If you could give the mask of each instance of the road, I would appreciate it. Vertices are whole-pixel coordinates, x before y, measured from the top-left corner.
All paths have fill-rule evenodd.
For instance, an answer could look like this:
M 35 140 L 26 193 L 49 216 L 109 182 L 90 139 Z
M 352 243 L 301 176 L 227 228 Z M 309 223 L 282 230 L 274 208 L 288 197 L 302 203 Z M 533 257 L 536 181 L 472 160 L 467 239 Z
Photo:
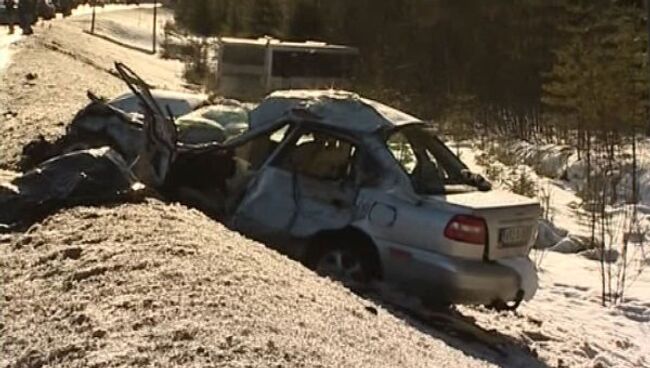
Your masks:
M 151 34 L 153 26 L 153 4 L 144 4 L 139 6 L 127 5 L 113 5 L 96 8 L 96 32 L 119 39 L 128 38 L 137 44 L 133 46 L 144 48 L 151 48 Z M 6 34 L 6 27 L 2 26 L 0 30 L 0 74 L 9 62 L 11 54 L 11 45 L 21 39 L 20 28 L 16 27 L 16 33 L 12 35 Z M 72 20 L 81 27 L 90 29 L 90 22 L 93 8 L 89 6 L 81 6 L 73 11 Z M 162 30 L 165 22 L 171 18 L 171 11 L 164 9 L 159 9 L 160 15 L 158 22 L 158 29 Z M 127 17 L 121 16 L 127 11 L 133 16 Z M 46 28 L 36 27 L 36 32 L 42 31 Z M 60 15 L 55 22 L 61 20 Z
M 152 39 L 154 24 L 154 18 L 152 7 L 143 5 L 137 8 L 131 7 L 119 6 L 111 7 L 110 11 L 106 11 L 102 13 L 97 13 L 95 21 L 95 34 L 101 37 L 120 43 L 146 51 L 152 50 Z M 157 13 L 156 26 L 158 37 L 158 43 L 163 40 L 164 32 L 164 26 L 167 21 L 173 18 L 173 12 L 166 8 L 159 8 Z M 84 13 L 74 17 L 71 22 L 88 32 L 91 28 L 91 21 L 92 17 L 90 13 Z

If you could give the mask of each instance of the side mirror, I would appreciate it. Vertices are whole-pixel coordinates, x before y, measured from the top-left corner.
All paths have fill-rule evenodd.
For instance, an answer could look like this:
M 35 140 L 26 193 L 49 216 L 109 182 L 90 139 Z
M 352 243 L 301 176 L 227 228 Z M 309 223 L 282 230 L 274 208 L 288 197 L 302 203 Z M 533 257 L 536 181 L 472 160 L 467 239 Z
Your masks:
M 475 180 L 477 188 L 481 191 L 490 191 L 492 188 L 492 184 L 480 174 L 475 174 Z

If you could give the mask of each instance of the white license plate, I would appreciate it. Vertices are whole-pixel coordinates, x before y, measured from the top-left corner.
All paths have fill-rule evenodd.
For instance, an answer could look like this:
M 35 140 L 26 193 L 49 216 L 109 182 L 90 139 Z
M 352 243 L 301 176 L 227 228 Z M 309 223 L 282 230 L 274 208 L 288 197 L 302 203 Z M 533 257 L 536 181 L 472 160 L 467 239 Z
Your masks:
M 500 231 L 500 244 L 506 247 L 519 246 L 525 245 L 528 241 L 530 236 L 531 228 L 528 226 L 521 226 L 517 227 L 513 227 L 502 229 Z

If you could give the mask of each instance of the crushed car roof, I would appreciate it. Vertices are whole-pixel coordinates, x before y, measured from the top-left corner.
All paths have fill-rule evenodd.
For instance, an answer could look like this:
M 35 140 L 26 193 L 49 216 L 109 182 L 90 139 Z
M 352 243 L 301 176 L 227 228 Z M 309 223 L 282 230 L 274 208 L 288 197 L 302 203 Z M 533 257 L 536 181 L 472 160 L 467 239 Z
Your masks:
M 271 93 L 255 110 L 251 111 L 250 124 L 251 129 L 260 128 L 272 124 L 288 115 L 293 110 L 305 110 L 317 117 L 316 122 L 346 130 L 361 132 L 374 132 L 380 130 L 388 129 L 409 124 L 422 123 L 420 119 L 375 101 L 363 98 L 354 93 L 338 90 L 288 90 Z

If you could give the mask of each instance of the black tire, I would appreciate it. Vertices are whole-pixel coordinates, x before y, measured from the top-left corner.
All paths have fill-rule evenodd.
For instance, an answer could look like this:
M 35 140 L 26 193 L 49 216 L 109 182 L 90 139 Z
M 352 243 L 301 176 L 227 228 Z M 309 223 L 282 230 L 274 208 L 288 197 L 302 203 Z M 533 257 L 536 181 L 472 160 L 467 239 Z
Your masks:
M 306 261 L 307 266 L 320 275 L 326 277 L 336 280 L 353 289 L 360 289 L 365 287 L 373 280 L 378 278 L 379 274 L 379 266 L 376 257 L 367 244 L 359 245 L 344 241 L 340 240 L 336 241 L 330 238 L 316 240 L 312 245 Z

